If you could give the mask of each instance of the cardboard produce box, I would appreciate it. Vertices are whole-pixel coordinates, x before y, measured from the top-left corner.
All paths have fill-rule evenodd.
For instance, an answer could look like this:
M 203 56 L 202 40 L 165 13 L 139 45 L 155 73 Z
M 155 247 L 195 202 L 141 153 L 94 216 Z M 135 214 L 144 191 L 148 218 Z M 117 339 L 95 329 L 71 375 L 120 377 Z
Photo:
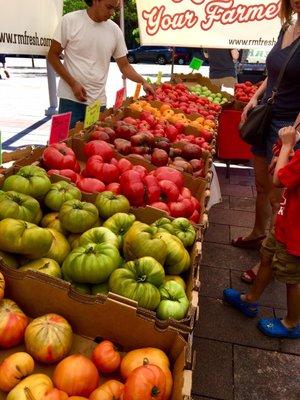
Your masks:
M 228 101 L 229 102 L 222 106 L 228 107 L 231 103 L 232 104 L 234 100 L 233 96 L 226 92 L 221 90 L 221 86 L 215 84 L 208 78 L 203 76 L 199 73 L 193 73 L 188 74 L 173 74 L 171 81 L 171 83 L 183 83 L 188 87 L 195 86 L 196 84 L 200 84 L 201 86 L 205 86 L 214 93 L 221 93 L 223 97 L 227 98 Z
M 170 360 L 174 382 L 171 400 L 191 400 L 192 379 L 195 356 L 191 351 L 192 337 L 190 336 L 187 342 L 175 329 L 169 328 L 162 332 L 154 327 L 154 322 L 137 315 L 135 307 L 129 301 L 125 304 L 120 302 L 118 296 L 110 296 L 105 299 L 98 298 L 88 298 L 79 294 L 71 289 L 68 284 L 61 285 L 61 282 L 50 279 L 46 276 L 32 272 L 30 274 L 22 275 L 0 264 L 0 271 L 4 274 L 6 282 L 6 297 L 15 301 L 28 316 L 34 318 L 49 313 L 56 313 L 64 317 L 71 325 L 75 334 L 71 353 L 80 353 L 89 357 L 97 342 L 104 338 L 117 343 L 124 352 L 137 348 L 148 347 L 156 347 L 166 352 Z M 36 363 L 35 372 L 45 373 L 51 378 L 55 366 L 47 366 Z M 7 350 L 0 350 L 0 361 L 16 351 L 24 351 L 23 345 Z M 5 400 L 6 395 L 0 391 L 0 400 Z M 103 383 L 103 377 L 101 377 L 101 383 Z
M 186 293 L 190 304 L 185 318 L 181 320 L 169 319 L 164 321 L 156 317 L 156 312 L 138 307 L 137 302 L 134 302 L 137 313 L 155 321 L 156 326 L 163 330 L 169 327 L 173 327 L 184 335 L 193 331 L 195 324 L 199 317 L 199 308 L 198 310 L 199 296 L 200 280 L 199 276 L 200 272 L 200 264 L 202 256 L 202 249 L 203 233 L 207 226 L 206 211 L 202 213 L 202 219 L 201 224 L 195 225 L 196 233 L 196 237 L 195 242 L 191 248 L 188 248 L 191 258 L 191 262 L 189 270 L 182 275 L 186 284 Z M 168 217 L 163 211 L 149 206 L 137 208 L 131 208 L 130 212 L 134 214 L 137 220 L 144 223 L 151 224 L 162 217 Z M 192 184 L 194 184 L 195 193 L 203 197 L 201 204 L 204 210 L 208 199 L 203 196 L 206 191 L 206 181 L 200 180 L 201 185 L 196 186 L 193 179 L 190 189 L 192 190 Z M 9 169 L 4 175 L 0 175 L 0 188 L 6 178 L 18 171 L 19 167 L 16 166 Z M 83 193 L 82 201 L 94 203 L 98 194 Z M 62 180 L 66 180 L 70 182 L 67 178 L 52 174 L 50 178 L 53 183 Z M 17 271 L 21 276 L 28 273 Z M 83 143 L 76 138 L 76 143 L 81 144 Z M 38 164 L 38 160 L 32 163 Z M 128 299 L 122 298 L 125 302 Z M 64 284 L 64 281 L 58 280 Z M 40 149 L 37 153 L 39 156 Z M 50 280 L 55 278 L 50 277 Z M 100 295 L 100 297 L 107 297 Z

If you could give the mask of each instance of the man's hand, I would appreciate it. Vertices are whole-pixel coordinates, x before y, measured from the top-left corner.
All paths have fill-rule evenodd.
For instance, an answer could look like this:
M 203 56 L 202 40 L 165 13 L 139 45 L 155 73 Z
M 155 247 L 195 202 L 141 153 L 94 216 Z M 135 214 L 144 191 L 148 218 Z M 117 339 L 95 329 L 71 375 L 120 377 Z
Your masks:
M 71 87 L 71 88 L 73 92 L 75 97 L 81 102 L 86 102 L 87 100 L 87 94 L 85 89 L 82 85 L 77 82 L 75 82 Z
M 146 93 L 151 94 L 154 96 L 155 96 L 155 91 L 153 87 L 153 86 L 146 82 L 144 82 L 143 85 L 143 89 L 144 89 Z

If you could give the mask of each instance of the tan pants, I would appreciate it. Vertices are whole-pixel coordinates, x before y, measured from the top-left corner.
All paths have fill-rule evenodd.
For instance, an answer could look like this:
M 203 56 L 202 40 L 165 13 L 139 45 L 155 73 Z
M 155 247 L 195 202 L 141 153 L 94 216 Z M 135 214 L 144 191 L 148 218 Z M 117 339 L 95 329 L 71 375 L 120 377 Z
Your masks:
M 216 79 L 211 79 L 211 80 L 213 83 L 222 87 L 223 84 L 226 87 L 234 88 L 234 85 L 237 83 L 237 79 L 233 77 L 226 77 L 222 78 Z

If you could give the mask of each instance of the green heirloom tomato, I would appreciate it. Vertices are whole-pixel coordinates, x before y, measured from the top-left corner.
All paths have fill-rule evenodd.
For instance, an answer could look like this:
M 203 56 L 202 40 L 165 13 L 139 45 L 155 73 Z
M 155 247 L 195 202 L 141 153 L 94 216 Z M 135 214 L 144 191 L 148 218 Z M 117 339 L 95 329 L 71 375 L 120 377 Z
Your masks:
M 102 226 L 105 227 L 112 231 L 113 233 L 117 235 L 119 242 L 120 247 L 124 246 L 123 245 L 123 240 L 124 236 L 126 233 L 131 227 L 135 220 L 135 216 L 132 214 L 120 213 L 116 213 L 105 221 Z
M 107 219 L 115 214 L 120 212 L 124 213 L 128 213 L 130 209 L 130 204 L 128 200 L 125 196 L 121 195 L 116 195 L 112 192 L 108 191 L 105 191 L 99 194 L 98 194 L 96 199 L 95 204 L 99 212 L 100 217 Z
M 91 294 L 91 289 L 90 285 L 86 284 L 78 283 L 72 283 L 72 285 L 75 289 L 77 291 L 82 294 Z
M 159 288 L 160 293 L 161 297 L 161 302 L 160 302 L 156 311 L 157 317 L 163 320 L 171 318 L 178 320 L 184 319 L 189 307 L 189 301 L 186 295 L 184 290 L 180 284 L 174 281 L 168 281 Z
M 91 291 L 93 295 L 102 294 L 108 294 L 109 290 L 108 282 L 106 282 L 101 284 L 95 285 L 92 286 Z
M 55 229 L 65 235 L 67 233 L 66 229 L 64 229 L 59 219 L 59 213 L 57 212 L 53 212 L 45 215 L 44 216 L 41 221 L 41 226 L 45 228 L 48 228 Z
M 138 305 L 149 310 L 155 310 L 160 302 L 160 296 L 158 288 L 163 282 L 165 274 L 162 265 L 152 257 L 143 257 L 137 260 L 128 262 L 122 268 L 118 269 L 111 274 L 109 281 L 109 287 L 110 291 L 122 296 L 129 298 L 138 302 Z
M 159 237 L 157 232 L 157 228 L 140 222 L 136 221 L 128 231 L 124 238 L 124 242 L 123 249 L 126 260 L 132 260 L 140 258 L 146 256 L 151 256 L 155 258 L 159 263 L 163 265 L 165 261 L 167 254 L 167 247 L 164 241 Z
M 26 264 L 20 268 L 19 267 L 19 271 L 26 271 L 33 270 L 38 271 L 45 274 L 59 278 L 61 278 L 61 270 L 59 265 L 55 260 L 48 258 L 39 258 L 41 259 L 34 260 Z
M 62 205 L 66 201 L 76 199 L 81 200 L 82 195 L 79 189 L 73 185 L 65 181 L 59 181 L 59 182 L 52 184 L 44 200 L 47 207 L 55 211 L 59 211 Z
M 113 245 L 118 248 L 119 246 L 119 242 L 117 236 L 112 232 L 108 229 L 104 227 L 95 227 L 97 228 L 92 228 L 87 231 L 80 236 L 79 241 L 79 246 L 84 246 L 89 243 L 109 243 Z
M 71 251 L 71 247 L 68 241 L 64 235 L 58 231 L 54 229 L 49 228 L 45 228 L 52 234 L 53 240 L 52 245 L 49 250 L 45 257 L 50 258 L 56 261 L 57 261 L 57 263 L 61 265 L 66 257 L 70 252 Z
M 11 254 L 5 253 L 7 252 L 0 251 L 0 260 L 1 258 L 6 266 L 13 268 L 17 268 L 19 267 L 19 263 L 17 259 Z
M 186 289 L 186 285 L 184 280 L 178 275 L 166 275 L 164 281 L 165 284 L 166 282 L 171 280 L 175 281 L 180 284 L 183 288 L 184 290 Z
M 185 247 L 191 246 L 194 242 L 196 237 L 196 233 L 195 229 L 188 219 L 181 217 L 172 221 L 172 223 L 174 230 L 173 234 L 177 236 L 182 242 Z
M 163 217 L 153 223 L 152 226 L 154 226 L 158 228 L 158 230 L 163 230 L 168 232 L 172 234 L 174 234 L 174 229 L 171 220 L 167 218 Z
M 11 253 L 15 253 L 22 254 L 31 259 L 35 259 L 43 257 L 49 250 L 52 244 L 53 236 L 47 229 L 39 227 L 36 225 L 25 221 L 9 218 L 0 221 L 0 250 L 7 251 Z
M 70 245 L 72 250 L 78 247 L 80 247 L 79 244 L 79 240 L 81 236 L 81 234 L 70 234 L 67 239 Z
M 75 248 L 66 258 L 62 266 L 62 270 L 64 279 L 79 283 L 98 284 L 107 281 L 112 272 L 121 265 L 121 258 L 118 249 L 111 244 L 105 243 L 97 244 L 91 243 L 85 246 Z
M 42 199 L 46 194 L 49 190 L 51 186 L 51 182 L 48 177 L 45 170 L 39 167 L 35 166 L 25 166 L 20 169 L 15 175 L 12 175 L 5 180 L 2 189 L 5 191 L 14 191 L 26 194 L 33 197 L 37 199 Z
M 59 218 L 63 226 L 67 230 L 72 233 L 82 233 L 91 228 L 97 221 L 99 216 L 96 206 L 90 203 L 86 202 L 82 202 L 79 200 L 69 200 L 64 203 L 61 208 L 59 212 Z
M 11 218 L 18 219 L 38 224 L 42 218 L 42 214 L 39 202 L 34 198 L 25 194 L 12 191 L 8 191 L 0 194 L 0 219 Z
M 177 238 L 177 237 L 166 232 L 160 232 L 156 234 L 156 237 L 164 241 L 167 247 L 167 254 L 164 266 L 168 274 L 173 275 L 178 275 L 190 268 L 190 258 L 189 254 L 182 244 L 181 240 Z

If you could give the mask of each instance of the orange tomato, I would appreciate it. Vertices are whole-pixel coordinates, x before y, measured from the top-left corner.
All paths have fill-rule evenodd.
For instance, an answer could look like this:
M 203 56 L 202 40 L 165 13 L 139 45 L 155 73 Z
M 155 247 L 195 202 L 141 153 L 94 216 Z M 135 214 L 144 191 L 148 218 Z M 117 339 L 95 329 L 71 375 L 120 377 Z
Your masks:
M 120 354 L 114 344 L 110 341 L 104 340 L 94 348 L 92 355 L 92 360 L 100 372 L 107 373 L 111 373 L 115 371 L 119 368 L 121 362 L 121 358 Z
M 162 113 L 167 110 L 170 109 L 171 109 L 171 108 L 170 104 L 166 103 L 163 103 L 160 108 L 160 112 Z
M 34 361 L 32 357 L 28 354 L 24 352 L 17 352 L 7 357 L 0 365 L 0 390 L 7 392 L 11 390 L 24 378 L 32 373 L 34 369 Z
M 102 385 L 98 388 L 90 395 L 89 400 L 120 400 L 124 390 L 124 386 L 121 382 L 114 380 L 109 380 Z
M 0 303 L 0 347 L 8 348 L 12 347 L 18 344 L 23 340 L 24 336 L 25 330 L 29 322 L 27 317 L 14 301 L 7 299 L 2 299 Z

